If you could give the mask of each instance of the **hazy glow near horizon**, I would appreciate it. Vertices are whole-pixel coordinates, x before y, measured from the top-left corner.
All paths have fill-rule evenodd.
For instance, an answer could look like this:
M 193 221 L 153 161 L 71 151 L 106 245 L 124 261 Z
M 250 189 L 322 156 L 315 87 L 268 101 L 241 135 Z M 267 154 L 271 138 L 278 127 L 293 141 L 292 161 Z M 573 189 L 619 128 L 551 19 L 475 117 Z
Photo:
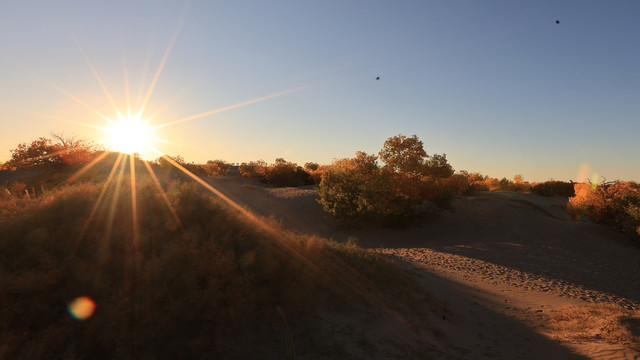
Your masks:
M 153 135 L 128 120 L 109 131 L 110 148 L 143 153 L 145 159 L 159 156 L 144 143 L 165 154 L 183 156 L 187 161 L 201 163 L 214 159 L 239 162 L 263 159 L 271 163 L 277 156 L 301 164 L 308 162 L 329 163 L 335 158 L 352 157 L 357 150 L 377 154 L 388 136 L 418 134 L 428 154 L 445 153 L 453 168 L 500 177 L 522 174 L 525 180 L 587 180 L 596 172 L 610 179 L 640 180 L 638 161 L 640 125 L 640 71 L 640 49 L 635 44 L 640 25 L 635 16 L 640 10 L 640 3 L 584 1 L 579 4 L 543 0 L 524 4 L 505 1 L 409 2 L 328 1 L 303 3 L 283 0 L 216 3 L 200 0 L 177 2 L 138 1 L 72 2 L 7 2 L 0 13 L 0 73 L 4 82 L 0 90 L 0 161 L 6 161 L 17 144 L 59 132 L 100 141 L 106 134 L 97 130 L 121 122 L 114 114 L 125 109 L 143 111 L 153 119 Z

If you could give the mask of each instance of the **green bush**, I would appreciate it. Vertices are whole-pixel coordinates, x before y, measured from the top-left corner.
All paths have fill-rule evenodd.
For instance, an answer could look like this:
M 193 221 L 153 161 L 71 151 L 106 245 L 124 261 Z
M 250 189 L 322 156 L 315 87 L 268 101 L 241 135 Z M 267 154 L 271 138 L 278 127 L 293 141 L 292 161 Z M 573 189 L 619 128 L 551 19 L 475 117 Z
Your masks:
M 398 191 L 396 186 L 399 179 L 398 175 L 386 169 L 380 169 L 376 163 L 377 157 L 363 152 L 358 152 L 355 158 L 338 160 L 329 168 L 324 171 L 318 191 L 320 196 L 320 202 L 325 210 L 341 219 L 350 220 L 360 219 L 379 220 L 392 224 L 400 222 L 405 217 L 411 215 L 416 201 Z
M 403 135 L 388 138 L 379 154 L 384 166 L 380 168 L 377 163 L 378 157 L 361 152 L 357 153 L 355 158 L 338 160 L 328 167 L 319 167 L 312 175 L 313 179 L 321 174 L 321 181 L 319 187 L 320 202 L 325 210 L 342 219 L 363 219 L 387 224 L 393 226 L 402 226 L 411 223 L 417 217 L 416 206 L 426 201 L 431 201 L 443 208 L 448 208 L 455 195 L 464 191 L 469 186 L 465 176 L 454 177 L 453 168 L 448 163 L 445 155 L 436 154 L 429 157 L 423 149 L 423 144 L 415 135 L 409 138 Z

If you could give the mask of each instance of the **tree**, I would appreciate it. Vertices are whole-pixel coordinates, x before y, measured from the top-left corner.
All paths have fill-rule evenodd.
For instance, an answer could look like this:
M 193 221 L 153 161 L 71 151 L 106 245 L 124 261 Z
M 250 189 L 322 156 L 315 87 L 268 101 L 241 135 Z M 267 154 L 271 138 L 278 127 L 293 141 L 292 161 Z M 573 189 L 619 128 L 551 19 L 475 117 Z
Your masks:
M 386 217 L 403 216 L 410 212 L 414 204 L 405 196 L 396 191 L 393 173 L 387 169 L 380 169 L 377 163 L 377 157 L 363 152 L 356 152 L 357 157 L 337 160 L 328 169 L 323 172 L 319 188 L 320 202 L 325 210 L 342 219 L 352 219 L 369 216 L 381 216 Z
M 304 169 L 310 173 L 318 169 L 319 165 L 318 163 L 312 162 L 308 162 L 304 164 Z
M 292 186 L 299 186 L 311 184 L 310 174 L 294 163 L 288 162 L 283 158 L 277 158 L 272 166 L 267 169 L 265 177 L 266 181 L 270 184 L 277 187 Z
M 446 178 L 450 177 L 454 174 L 454 170 L 451 165 L 447 161 L 446 154 L 438 155 L 440 154 L 434 154 L 425 162 L 426 168 L 426 174 L 433 177 L 438 178 Z
M 181 155 L 172 156 L 168 155 L 164 155 L 155 160 L 161 168 L 170 169 L 174 167 L 174 165 L 168 159 L 172 160 L 182 166 L 184 166 L 186 163 L 184 159 Z
M 469 172 L 465 170 L 460 170 L 460 174 L 466 177 L 468 182 L 470 186 L 472 186 L 476 183 L 481 182 L 485 180 L 485 176 L 478 172 L 473 173 L 469 173 Z
M 202 165 L 209 175 L 214 176 L 223 176 L 227 175 L 232 165 L 222 160 L 208 160 L 206 164 Z
M 428 156 L 423 147 L 423 142 L 419 140 L 417 136 L 407 137 L 401 134 L 387 139 L 382 149 L 379 153 L 380 159 L 388 169 L 394 172 L 407 174 L 410 178 L 418 178 L 424 175 L 425 169 L 425 162 Z
M 513 181 L 515 184 L 519 184 L 523 183 L 523 175 L 519 174 L 516 174 L 513 179 Z
M 259 160 L 255 162 L 252 161 L 248 163 L 242 163 L 239 167 L 239 171 L 242 177 L 254 178 L 261 177 L 265 176 L 268 168 L 267 163 L 263 160 Z
M 51 134 L 56 141 L 49 138 L 41 137 L 33 141 L 28 145 L 25 143 L 20 144 L 14 149 L 10 150 L 12 154 L 11 160 L 7 161 L 6 166 L 13 168 L 51 167 L 54 168 L 67 164 L 73 164 L 89 162 L 93 157 L 96 151 L 94 145 L 85 140 L 75 138 L 57 134 Z

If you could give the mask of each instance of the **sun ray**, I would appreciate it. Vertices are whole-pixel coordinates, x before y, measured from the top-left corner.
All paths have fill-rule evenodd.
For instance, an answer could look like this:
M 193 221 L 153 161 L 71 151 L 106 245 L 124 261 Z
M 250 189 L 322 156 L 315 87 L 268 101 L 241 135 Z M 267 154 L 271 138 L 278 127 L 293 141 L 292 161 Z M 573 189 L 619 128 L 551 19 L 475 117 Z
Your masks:
M 95 216 L 100 205 L 106 193 L 106 192 L 114 177 L 119 163 L 124 155 L 120 153 L 116 159 L 108 176 L 96 201 L 89 216 L 86 221 L 80 234 L 80 239 L 82 239 L 88 228 L 91 222 Z
M 115 216 L 117 204 L 119 199 L 121 195 L 122 186 L 124 178 L 124 171 L 126 164 L 126 159 L 124 159 L 124 154 L 120 153 L 123 156 L 119 156 L 118 160 L 119 160 L 117 177 L 116 179 L 115 186 L 112 199 L 108 211 L 106 224 L 106 228 L 104 233 L 104 237 L 105 241 L 109 239 L 111 235 L 112 227 Z
M 67 26 L 67 30 L 81 53 L 84 59 L 104 93 L 116 113 L 117 113 L 120 118 L 122 115 L 119 109 L 109 91 L 103 81 L 102 78 L 97 71 L 84 50 L 79 41 L 73 32 Z
M 124 42 L 122 45 L 122 56 L 123 70 L 124 84 L 125 98 L 126 112 L 127 116 L 131 116 L 132 111 L 131 106 L 131 101 L 128 72 L 126 60 Z
M 132 220 L 133 243 L 136 248 L 139 244 L 138 221 L 137 194 L 135 163 L 135 159 L 133 154 L 129 154 L 130 173 L 131 187 L 131 198 Z
M 181 94 L 179 94 L 174 97 L 165 104 L 160 107 L 157 111 L 150 116 L 148 118 L 149 122 L 150 122 L 158 116 L 169 107 L 179 98 L 183 95 Z
M 28 69 L 23 67 L 24 70 L 30 73 L 34 76 L 38 78 L 52 87 L 62 93 L 75 102 L 79 104 L 97 116 L 108 122 L 112 124 L 115 123 L 110 118 L 96 109 L 61 87 L 53 83 L 37 73 Z
M 103 153 L 84 166 L 69 177 L 66 181 L 66 183 L 71 183 L 73 182 L 83 174 L 94 166 L 105 158 L 109 153 L 108 151 L 104 151 Z
M 23 160 L 21 164 L 27 164 L 34 161 L 47 159 L 73 151 L 78 149 L 82 149 L 84 147 L 82 146 L 77 146 L 75 147 L 67 148 L 57 151 L 56 152 L 44 155 L 30 158 L 26 160 Z
M 171 204 L 169 199 L 166 193 L 162 187 L 159 180 L 156 175 L 154 171 L 147 161 L 143 161 L 144 164 L 147 170 L 159 191 L 160 194 L 167 207 L 181 230 L 184 231 L 183 225 L 179 218 L 175 209 Z
M 161 124 L 152 127 L 153 130 L 158 129 L 166 127 L 193 120 L 215 114 L 223 112 L 241 107 L 260 102 L 278 97 L 299 91 L 309 87 L 309 85 L 301 87 L 295 88 L 257 98 L 243 102 L 231 105 L 195 115 Z
M 62 122 L 71 122 L 64 118 L 52 115 L 50 115 L 33 111 L 29 110 L 23 110 L 19 112 L 21 112 L 25 114 L 35 115 L 43 118 Z
M 172 159 L 168 156 L 164 155 L 161 157 L 191 178 L 229 205 L 233 209 L 237 211 L 250 222 L 274 238 L 280 240 L 280 241 L 271 244 L 282 249 L 296 260 L 300 261 L 316 271 L 322 271 L 319 267 L 308 259 L 295 248 L 287 244 L 287 241 L 282 241 L 282 235 L 273 227 L 228 197 L 210 184 L 206 182 Z
M 148 90 L 138 110 L 137 116 L 140 117 L 144 111 L 154 89 L 156 85 L 160 75 L 169 56 L 180 31 L 181 28 L 187 13 L 186 8 L 177 24 L 177 25 L 173 35 L 169 43 L 158 68 L 156 72 Z

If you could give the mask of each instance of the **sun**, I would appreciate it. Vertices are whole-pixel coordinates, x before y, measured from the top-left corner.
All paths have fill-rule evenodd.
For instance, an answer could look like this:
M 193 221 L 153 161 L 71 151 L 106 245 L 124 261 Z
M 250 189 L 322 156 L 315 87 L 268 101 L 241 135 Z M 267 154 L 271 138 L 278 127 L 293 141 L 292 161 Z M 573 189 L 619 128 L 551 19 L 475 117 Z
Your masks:
M 137 153 L 141 153 L 149 148 L 150 142 L 152 139 L 151 133 L 153 129 L 148 125 L 148 121 L 144 121 L 140 117 L 134 116 L 123 116 L 118 121 L 114 121 L 111 127 L 106 129 L 108 136 L 105 142 L 111 151 L 130 154 Z

